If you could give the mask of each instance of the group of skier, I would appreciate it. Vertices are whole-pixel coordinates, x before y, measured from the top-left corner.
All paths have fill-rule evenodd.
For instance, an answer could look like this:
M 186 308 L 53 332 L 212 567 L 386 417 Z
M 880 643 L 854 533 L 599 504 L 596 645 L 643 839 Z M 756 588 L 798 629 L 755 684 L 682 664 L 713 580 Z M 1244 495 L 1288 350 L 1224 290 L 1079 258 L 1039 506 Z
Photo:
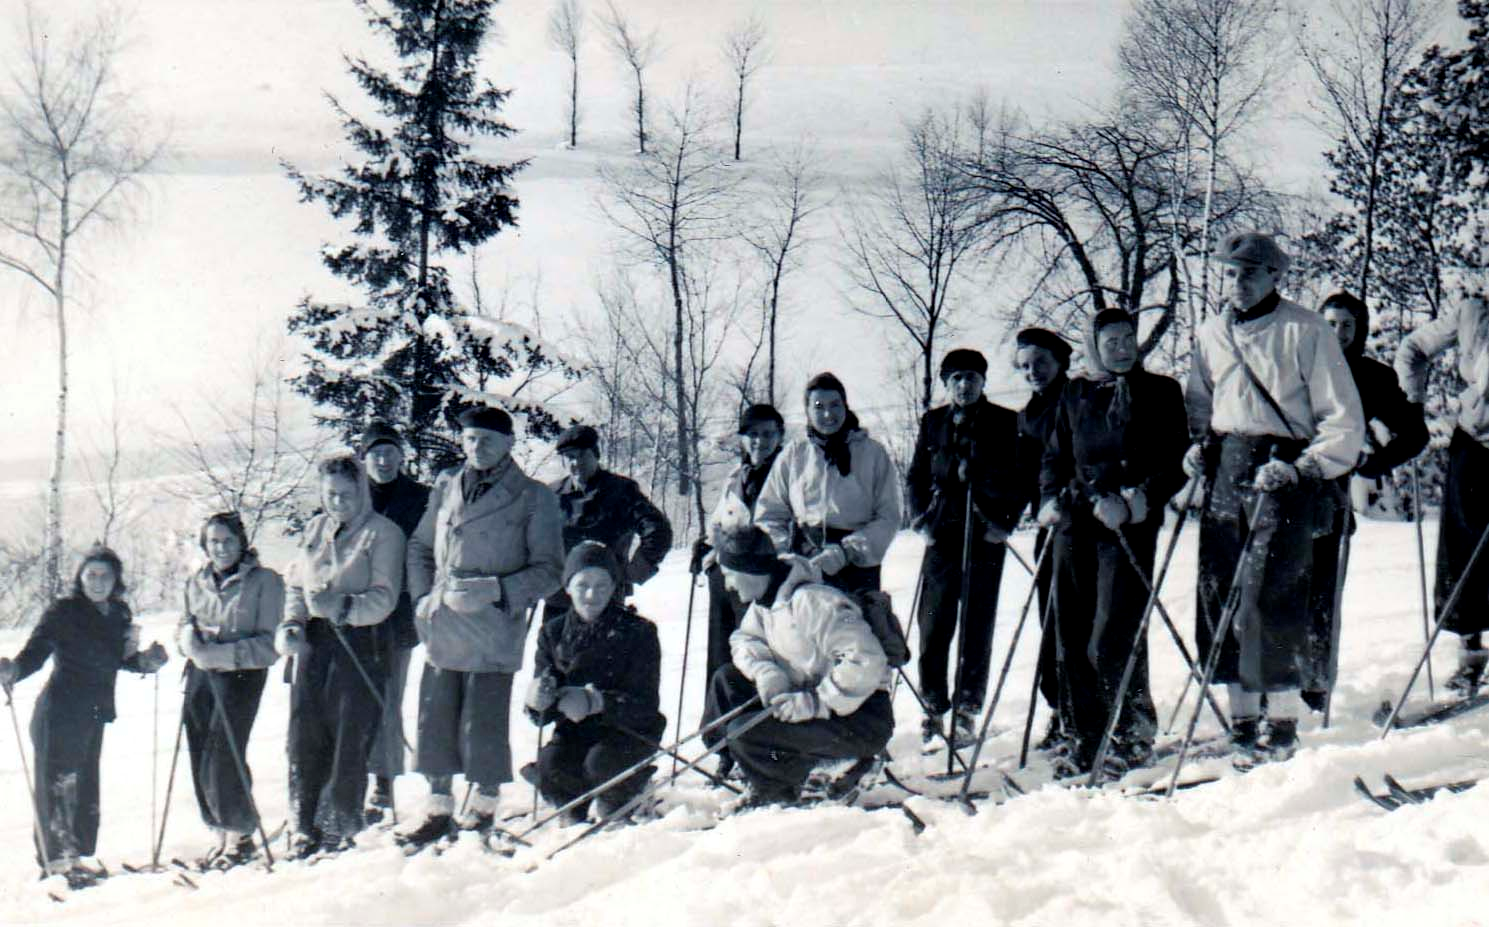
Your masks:
M 1469 475 L 1489 465 L 1489 310 L 1481 293 L 1402 341 L 1395 372 L 1363 356 L 1370 316 L 1362 300 L 1339 292 L 1310 312 L 1276 292 L 1289 258 L 1270 236 L 1234 234 L 1218 247 L 1229 305 L 1197 329 L 1187 384 L 1142 369 L 1137 319 L 1118 308 L 1095 312 L 1085 334 L 1083 372 L 1071 373 L 1073 346 L 1048 329 L 1019 331 L 1011 360 L 1034 394 L 1018 413 L 984 397 L 988 360 L 974 349 L 950 350 L 939 369 L 950 402 L 925 414 L 903 484 L 887 450 L 859 425 L 841 380 L 825 372 L 803 390 L 806 433 L 787 442 L 783 415 L 768 404 L 747 407 L 738 424 L 740 458 L 692 554 L 691 573 L 707 575 L 709 609 L 703 741 L 720 756 L 711 779 L 744 778 L 747 806 L 797 801 L 812 770 L 826 760 L 852 761 L 840 781 L 848 788 L 881 758 L 895 725 L 891 700 L 896 676 L 917 693 L 926 744 L 971 745 L 987 697 L 995 616 L 1010 534 L 1027 512 L 1038 522 L 1033 572 L 1042 631 L 1036 674 L 1051 719 L 1041 744 L 1059 773 L 1114 776 L 1150 760 L 1157 724 L 1148 680 L 1147 623 L 1155 609 L 1169 623 L 1154 586 L 1165 506 L 1199 514 L 1199 573 L 1193 656 L 1170 623 L 1194 681 L 1225 685 L 1230 743 L 1240 767 L 1292 757 L 1303 711 L 1327 712 L 1337 669 L 1339 601 L 1352 529 L 1349 476 L 1381 479 L 1427 445 L 1422 399 L 1429 359 L 1454 346 L 1465 387 L 1452 440 L 1439 541 L 1437 591 L 1444 627 L 1464 640 L 1454 688 L 1476 691 L 1489 659 L 1484 643 L 1489 568 L 1476 566 L 1489 522 L 1489 495 Z M 306 526 L 284 578 L 261 563 L 235 513 L 208 517 L 198 537 L 207 562 L 187 580 L 176 646 L 188 662 L 181 722 L 202 819 L 220 838 L 207 859 L 225 867 L 254 858 L 264 837 L 245 752 L 270 667 L 283 654 L 289 695 L 290 854 L 302 858 L 346 849 L 367 824 L 395 817 L 393 782 L 404 770 L 403 696 L 413 647 L 425 647 L 413 755 L 432 793 L 425 816 L 396 837 L 411 848 L 494 825 L 500 786 L 512 779 L 509 702 L 534 613 L 543 614 L 524 713 L 550 735 L 520 773 L 569 820 L 623 820 L 644 796 L 661 755 L 660 648 L 656 627 L 625 601 L 672 547 L 672 527 L 633 481 L 601 467 L 598 432 L 576 424 L 556 442 L 568 476 L 548 488 L 512 461 L 513 427 L 507 412 L 479 405 L 459 416 L 463 461 L 425 487 L 404 472 L 404 440 L 385 422 L 368 424 L 357 450 L 319 463 L 320 512 Z M 38 856 L 45 869 L 85 883 L 98 827 L 98 760 L 118 669 L 156 673 L 168 658 L 160 644 L 140 651 L 117 555 L 101 547 L 85 553 L 70 594 L 50 607 L 15 660 L 0 659 L 5 690 L 53 658 L 54 670 L 32 716 Z M 927 542 L 915 599 L 918 688 L 901 669 L 911 656 L 881 583 L 881 562 L 905 518 Z M 469 784 L 457 807 L 454 776 Z

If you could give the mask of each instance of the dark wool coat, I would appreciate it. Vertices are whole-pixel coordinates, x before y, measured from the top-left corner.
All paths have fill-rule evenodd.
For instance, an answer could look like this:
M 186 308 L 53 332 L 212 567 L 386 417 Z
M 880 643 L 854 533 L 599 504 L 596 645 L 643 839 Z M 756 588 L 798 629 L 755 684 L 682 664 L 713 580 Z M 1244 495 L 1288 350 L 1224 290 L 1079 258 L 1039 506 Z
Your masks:
M 582 489 L 568 476 L 550 486 L 558 496 L 563 519 L 563 545 L 566 552 L 585 540 L 593 540 L 606 544 L 627 570 L 629 581 L 642 583 L 651 576 L 671 548 L 673 539 L 672 527 L 664 514 L 646 498 L 634 480 L 600 469 Z M 631 557 L 632 538 L 639 538 L 640 542 L 636 557 Z
M 406 538 L 413 536 L 426 507 L 431 491 L 429 487 L 400 472 L 394 480 L 386 484 L 378 484 L 369 480 L 373 510 L 392 521 L 403 531 Z M 414 623 L 412 601 L 406 580 L 394 610 L 388 620 L 394 635 L 395 645 L 402 649 L 411 649 L 419 643 Z
M 907 495 L 912 518 L 925 521 L 938 541 L 943 538 L 960 546 L 967 494 L 959 475 L 961 461 L 967 461 L 974 509 L 983 519 L 1009 531 L 1015 526 L 1025 503 L 1015 453 L 1018 434 L 1018 414 L 979 397 L 959 426 L 955 421 L 956 407 L 947 404 L 930 410 L 923 417 L 907 477 Z
M 630 608 L 613 603 L 590 625 L 570 610 L 547 619 L 540 630 L 535 653 L 534 678 L 550 674 L 558 686 L 591 686 L 602 694 L 605 705 L 601 713 L 574 724 L 552 706 L 535 717 L 539 724 L 557 720 L 559 732 L 571 727 L 622 726 L 643 736 L 659 738 L 665 729 L 665 719 L 659 710 L 660 646 L 655 625 Z
M 1017 417 L 1018 436 L 1016 446 L 1016 454 L 1020 485 L 1025 495 L 1023 504 L 1037 507 L 1040 499 L 1039 479 L 1046 445 L 1054 427 L 1061 396 L 1068 379 L 1062 373 L 1042 392 L 1033 394 Z

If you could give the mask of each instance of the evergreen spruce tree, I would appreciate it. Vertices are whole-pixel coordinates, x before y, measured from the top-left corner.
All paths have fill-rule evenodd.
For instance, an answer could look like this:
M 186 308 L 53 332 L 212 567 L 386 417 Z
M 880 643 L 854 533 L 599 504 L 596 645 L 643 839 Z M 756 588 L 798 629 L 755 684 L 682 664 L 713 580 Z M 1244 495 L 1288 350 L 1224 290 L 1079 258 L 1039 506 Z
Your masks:
M 323 248 L 324 266 L 366 294 L 360 306 L 303 299 L 288 321 L 289 330 L 308 341 L 307 370 L 293 381 L 295 388 L 315 402 L 321 422 L 338 427 L 348 439 L 374 416 L 402 423 L 414 448 L 416 468 L 427 475 L 452 459 L 458 449 L 449 417 L 476 392 L 495 393 L 531 435 L 552 435 L 560 424 L 541 406 L 501 392 L 504 385 L 548 371 L 571 377 L 574 372 L 521 328 L 474 315 L 457 305 L 449 273 L 437 260 L 464 253 L 516 224 L 518 203 L 508 184 L 527 162 L 491 163 L 471 153 L 477 137 L 507 138 L 516 131 L 497 115 L 510 93 L 477 76 L 476 66 L 495 0 L 389 0 L 375 7 L 370 0 L 356 0 L 372 29 L 391 43 L 401 62 L 394 74 L 356 58 L 345 58 L 351 73 L 376 107 L 378 119 L 363 119 L 330 96 L 347 138 L 362 158 L 334 176 L 312 177 L 285 163 L 305 202 L 321 202 L 334 218 L 352 221 L 353 242 Z

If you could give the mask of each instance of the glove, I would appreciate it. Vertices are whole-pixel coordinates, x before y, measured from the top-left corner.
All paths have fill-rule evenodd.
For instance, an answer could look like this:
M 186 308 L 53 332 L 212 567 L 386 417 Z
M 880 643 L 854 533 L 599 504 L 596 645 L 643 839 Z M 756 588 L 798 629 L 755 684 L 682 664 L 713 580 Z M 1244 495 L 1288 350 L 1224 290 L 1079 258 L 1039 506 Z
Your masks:
M 999 544 L 1004 542 L 1008 539 L 1010 532 L 995 524 L 989 524 L 983 536 L 984 540 L 989 543 Z
M 1056 526 L 1063 520 L 1063 513 L 1056 499 L 1051 498 L 1041 505 L 1036 520 L 1041 527 L 1051 528 Z
M 7 692 L 9 692 L 17 680 L 19 673 L 18 667 L 13 660 L 7 657 L 0 657 L 0 686 Z
M 629 562 L 626 570 L 628 579 L 635 585 L 643 584 L 658 573 L 657 568 L 638 552 Z
M 705 571 L 709 565 L 705 560 L 714 548 L 704 538 L 699 538 L 693 543 L 689 567 L 689 572 L 695 575 Z
M 846 554 L 841 546 L 834 544 L 826 547 L 810 559 L 811 565 L 826 575 L 835 575 L 846 566 L 848 562 Z
M 346 597 L 343 593 L 335 591 L 328 587 L 312 592 L 308 601 L 310 612 L 313 616 L 328 619 L 339 623 L 344 610 Z
M 772 716 L 781 721 L 788 723 L 800 723 L 826 716 L 820 714 L 821 704 L 815 692 L 808 690 L 802 690 L 778 695 L 770 705 Z
M 1376 462 L 1376 455 L 1366 455 L 1355 469 L 1354 474 L 1366 479 L 1375 479 L 1384 476 L 1390 472 L 1390 468 L 1381 467 Z
M 1205 452 L 1202 444 L 1196 443 L 1191 445 L 1185 454 L 1182 463 L 1182 469 L 1187 477 L 1194 478 L 1203 475 L 1205 470 Z
M 1106 494 L 1099 498 L 1093 508 L 1093 513 L 1097 520 L 1110 530 L 1116 531 L 1129 520 L 1130 514 L 1128 507 L 1120 495 L 1112 494 Z
M 274 643 L 276 652 L 283 656 L 292 657 L 302 656 L 309 652 L 310 647 L 304 636 L 304 628 L 299 622 L 286 622 L 279 625 L 275 632 Z
M 583 687 L 572 686 L 562 687 L 557 690 L 557 708 L 570 722 L 578 722 L 601 711 L 605 705 L 603 695 L 591 686 L 587 685 Z
M 168 653 L 162 645 L 157 641 L 139 655 L 136 662 L 137 667 L 144 673 L 155 673 L 167 663 L 169 659 Z
M 1128 519 L 1130 523 L 1140 523 L 1147 520 L 1149 511 L 1145 490 L 1135 487 L 1129 487 L 1121 491 L 1121 496 L 1128 509 Z
M 776 668 L 759 674 L 755 681 L 756 687 L 762 706 L 769 706 L 779 697 L 789 691 L 789 681 L 785 673 Z
M 548 673 L 532 678 L 526 695 L 525 704 L 528 709 L 541 714 L 553 706 L 558 697 L 558 687 L 552 675 Z
M 1300 477 L 1311 479 L 1323 479 L 1322 467 L 1317 458 L 1310 455 L 1306 455 L 1298 458 L 1295 464 L 1296 471 Z
M 1271 493 L 1298 482 L 1299 476 L 1297 469 L 1291 464 L 1278 460 L 1270 460 L 1258 468 L 1255 476 L 1254 485 L 1257 490 L 1266 493 Z

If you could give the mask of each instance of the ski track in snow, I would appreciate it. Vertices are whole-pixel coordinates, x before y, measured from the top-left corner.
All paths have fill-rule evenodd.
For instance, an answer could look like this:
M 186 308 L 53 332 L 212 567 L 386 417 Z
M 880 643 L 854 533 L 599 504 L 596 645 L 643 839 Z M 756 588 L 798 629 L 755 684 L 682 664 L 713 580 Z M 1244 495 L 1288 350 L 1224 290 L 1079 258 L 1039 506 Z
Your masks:
M 662 791 L 665 813 L 659 820 L 594 836 L 548 862 L 542 858 L 579 831 L 549 826 L 510 859 L 484 852 L 470 836 L 440 856 L 404 857 L 386 830 L 365 833 L 356 850 L 311 866 L 295 863 L 195 876 L 199 891 L 172 885 L 170 874 L 122 875 L 69 897 L 57 880 L 38 882 L 30 856 L 30 815 L 12 732 L 0 752 L 0 889 L 5 923 L 350 924 L 737 925 L 1156 925 L 1482 925 L 1488 859 L 1489 785 L 1386 814 L 1353 794 L 1350 779 L 1358 774 L 1379 791 L 1381 774 L 1392 772 L 1409 787 L 1478 775 L 1489 765 L 1489 711 L 1381 740 L 1369 717 L 1382 698 L 1398 696 L 1421 646 L 1422 629 L 1411 524 L 1365 523 L 1356 539 L 1343 628 L 1341 675 L 1332 730 L 1304 721 L 1303 748 L 1293 761 L 1239 775 L 1225 758 L 1191 761 L 1182 778 L 1218 773 L 1223 780 L 1160 802 L 1054 787 L 1042 760 L 1016 771 L 1018 744 L 1032 675 L 1038 616 L 1029 619 L 983 760 L 1013 773 L 1033 794 L 1003 803 L 996 773 L 980 773 L 977 786 L 995 794 L 971 817 L 953 803 L 913 797 L 906 803 L 929 827 L 917 837 L 899 810 L 826 807 L 753 812 L 715 823 L 725 797 L 692 773 Z M 119 717 L 105 736 L 100 858 L 112 868 L 148 862 L 152 748 L 162 799 L 180 702 L 180 660 L 175 657 L 160 678 L 159 740 L 152 740 L 152 683 L 122 672 L 118 684 Z M 638 596 L 640 610 L 658 623 L 663 639 L 663 704 L 672 737 L 687 595 L 686 553 L 677 551 Z M 248 751 L 258 800 L 270 827 L 284 817 L 287 688 L 272 674 Z M 914 698 L 902 688 L 897 698 L 896 769 L 909 782 L 949 794 L 956 786 L 920 778 L 944 767 L 945 757 L 921 757 Z M 197 856 L 212 840 L 198 818 L 183 750 L 162 858 Z M 1191 526 L 1180 546 L 1163 598 L 1181 631 L 1192 640 L 1195 531 Z M 1164 721 L 1183 683 L 1182 664 L 1164 629 L 1155 626 L 1150 643 L 1154 692 Z M 884 579 L 906 619 L 921 543 L 907 533 L 892 548 Z M 694 730 L 701 706 L 706 592 L 700 587 L 694 619 L 684 727 Z M 1002 594 L 994 659 L 1001 665 L 1029 581 L 1010 564 Z M 405 826 L 418 815 L 426 789 L 420 776 L 398 779 L 398 805 Z M 531 760 L 537 733 L 514 704 L 514 762 Z M 22 682 L 15 697 L 23 734 L 43 678 Z M 175 614 L 141 615 L 145 637 L 168 641 Z M 503 787 L 504 813 L 530 808 L 532 791 L 523 784 Z M 1444 639 L 1435 654 L 1438 680 L 1452 668 L 1454 643 Z M 412 740 L 417 697 L 411 691 L 403 704 Z M 0 651 L 14 653 L 25 635 L 6 631 Z M 1158 781 L 1160 769 L 1129 775 L 1129 785 Z M 872 792 L 870 803 L 901 797 L 887 785 Z M 1033 538 L 1022 532 L 1014 542 L 1027 555 Z M 1199 737 L 1213 732 L 1213 718 L 1201 718 Z M 1411 704 L 1426 700 L 1423 678 Z

